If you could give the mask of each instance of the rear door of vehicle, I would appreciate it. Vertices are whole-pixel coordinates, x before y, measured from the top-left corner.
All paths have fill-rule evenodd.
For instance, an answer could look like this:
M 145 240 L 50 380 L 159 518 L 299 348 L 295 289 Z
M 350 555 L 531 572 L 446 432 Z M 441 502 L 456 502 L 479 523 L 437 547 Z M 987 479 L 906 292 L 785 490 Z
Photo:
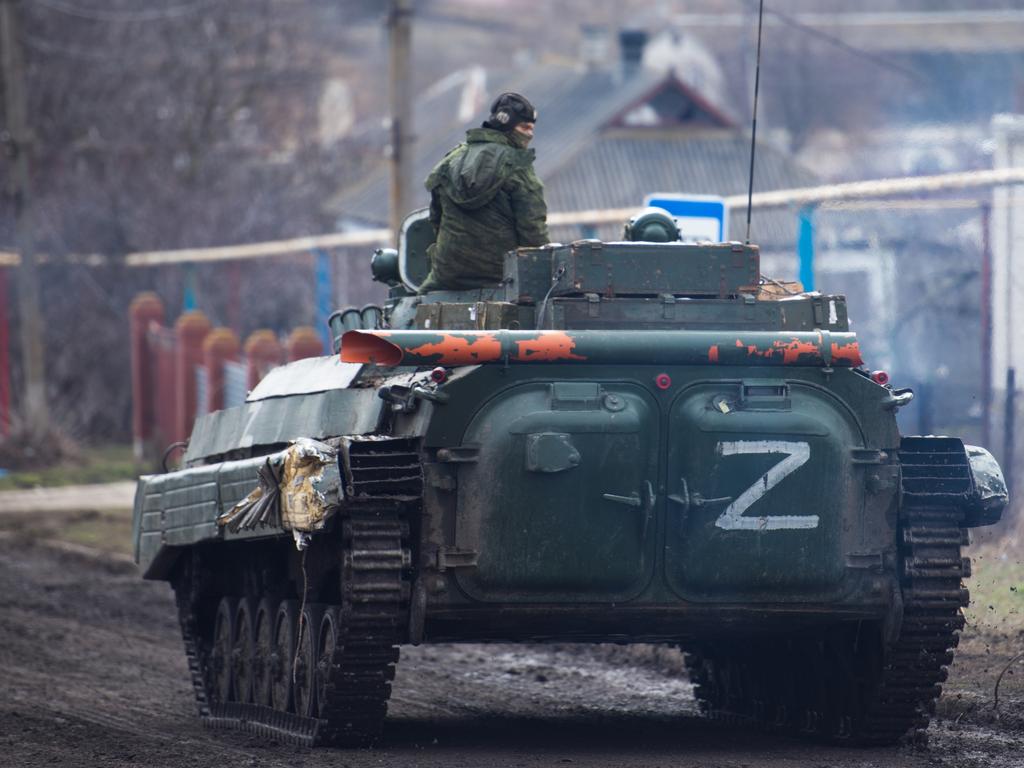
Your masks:
M 744 381 L 710 382 L 689 387 L 672 404 L 669 417 L 665 576 L 670 588 L 685 599 L 700 601 L 783 601 L 791 599 L 825 599 L 839 588 L 843 575 L 843 529 L 856 519 L 863 497 L 850 466 L 851 448 L 859 444 L 854 427 L 834 398 L 819 388 L 784 380 L 753 379 Z
M 657 403 L 641 387 L 621 382 L 575 381 L 536 381 L 509 388 L 487 403 L 470 423 L 462 442 L 478 449 L 475 461 L 459 466 L 456 532 L 457 549 L 479 553 L 476 567 L 458 570 L 458 583 L 470 596 L 486 601 L 619 601 L 638 595 L 652 576 L 659 423 Z

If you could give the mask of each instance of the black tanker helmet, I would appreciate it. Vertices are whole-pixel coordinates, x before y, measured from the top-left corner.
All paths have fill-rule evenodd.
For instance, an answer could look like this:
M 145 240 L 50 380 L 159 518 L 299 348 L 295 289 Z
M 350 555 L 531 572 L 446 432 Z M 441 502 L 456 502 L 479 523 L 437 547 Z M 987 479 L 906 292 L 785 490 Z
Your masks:
M 526 97 L 514 92 L 506 92 L 499 95 L 491 105 L 491 114 L 483 126 L 501 131 L 509 132 L 518 124 L 526 122 L 536 122 L 538 114 L 535 108 Z

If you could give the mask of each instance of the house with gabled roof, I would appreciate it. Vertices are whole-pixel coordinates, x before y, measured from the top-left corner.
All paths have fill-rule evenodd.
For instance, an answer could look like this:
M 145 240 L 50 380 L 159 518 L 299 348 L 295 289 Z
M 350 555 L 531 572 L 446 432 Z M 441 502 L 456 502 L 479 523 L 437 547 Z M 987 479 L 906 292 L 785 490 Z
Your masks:
M 732 109 L 722 94 L 695 87 L 694 82 L 714 83 L 684 67 L 645 68 L 635 47 L 623 46 L 625 53 L 615 66 L 556 59 L 544 59 L 521 71 L 483 78 L 480 71 L 450 79 L 467 87 L 429 90 L 415 104 L 414 172 L 407 190 L 415 208 L 430 202 L 422 181 L 435 163 L 464 137 L 464 131 L 485 119 L 490 98 L 504 90 L 522 91 L 538 108 L 535 167 L 545 186 L 549 212 L 639 207 L 651 193 L 684 193 L 727 196 L 746 194 L 750 160 L 750 133 L 744 107 Z M 940 266 L 959 280 L 969 268 L 977 213 L 940 208 L 927 212 L 860 210 L 855 206 L 821 208 L 815 216 L 817 289 L 847 294 L 852 324 L 873 367 L 885 368 L 898 379 L 918 387 L 923 396 L 901 415 L 910 431 L 931 432 L 937 423 L 953 423 L 952 432 L 970 431 L 978 416 L 964 407 L 979 390 L 977 366 L 954 372 L 921 351 L 940 338 L 944 349 L 958 350 L 947 359 L 971 359 L 980 335 L 974 297 L 961 298 L 955 310 L 930 297 L 953 289 L 929 277 Z M 762 273 L 781 279 L 796 278 L 797 209 L 753 210 L 751 239 L 762 247 Z M 384 227 L 388 221 L 389 173 L 384 162 L 359 184 L 341 191 L 328 206 L 342 227 Z M 757 147 L 754 189 L 761 192 L 820 184 L 819 177 L 778 146 L 762 140 Z M 552 238 L 564 243 L 580 237 L 619 238 L 622 225 L 552 227 Z M 746 211 L 731 211 L 729 239 L 746 239 Z M 839 145 L 812 157 L 818 165 L 834 164 L 847 148 Z M 903 294 L 920 298 L 906 306 L 896 298 Z M 877 163 L 891 162 L 891 154 Z
M 492 85 L 488 84 L 474 117 L 466 122 L 466 89 L 429 90 L 414 104 L 412 173 L 406 195 L 416 209 L 430 203 L 423 181 L 439 158 L 464 138 L 465 130 L 485 120 L 490 97 L 506 89 L 524 93 L 538 109 L 539 117 L 533 147 L 536 151 L 535 169 L 545 186 L 549 211 L 560 212 L 608 208 L 641 207 L 646 194 L 664 192 L 727 196 L 746 192 L 750 158 L 749 131 L 710 98 L 687 83 L 685 73 L 642 67 L 644 34 L 633 31 L 621 33 L 623 56 L 613 67 L 606 61 L 590 66 L 567 60 L 541 61 L 516 74 L 504 74 Z M 385 161 L 362 181 L 339 192 L 327 204 L 341 228 L 378 227 L 388 222 L 389 174 Z M 763 142 L 758 147 L 754 187 L 759 191 L 813 185 L 816 177 L 779 148 Z M 767 250 L 793 252 L 796 232 L 795 217 L 789 212 L 754 212 L 752 238 Z M 551 235 L 562 242 L 584 236 L 614 238 L 621 234 L 621 225 L 592 228 L 569 225 L 554 228 Z M 730 229 L 731 239 L 743 239 L 746 217 L 733 216 Z M 481 92 L 479 78 L 464 78 L 478 96 Z

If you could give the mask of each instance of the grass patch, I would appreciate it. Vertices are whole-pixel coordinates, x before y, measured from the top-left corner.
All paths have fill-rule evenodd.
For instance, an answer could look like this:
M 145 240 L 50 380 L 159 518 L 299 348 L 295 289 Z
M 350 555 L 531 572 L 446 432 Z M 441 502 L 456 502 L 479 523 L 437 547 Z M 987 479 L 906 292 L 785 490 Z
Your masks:
M 971 604 L 965 611 L 965 616 L 969 624 L 988 632 L 1000 634 L 1013 634 L 1024 630 L 1024 560 L 1018 553 L 997 547 L 986 546 L 976 551 L 968 550 L 972 561 L 972 575 L 966 582 L 971 594 Z
M 12 471 L 0 477 L 0 491 L 84 484 L 94 484 L 136 479 L 139 475 L 140 471 L 134 460 L 131 445 L 113 444 L 82 449 L 80 457 L 73 461 L 67 461 L 37 471 L 29 470 Z
M 59 539 L 108 552 L 131 555 L 133 550 L 132 533 L 132 519 L 130 511 L 102 511 L 91 519 L 81 519 L 73 522 L 58 533 Z
M 61 541 L 88 547 L 96 550 L 130 556 L 133 551 L 131 510 L 89 510 L 78 512 L 49 512 L 41 514 L 24 513 L 0 516 L 0 530 L 22 539 Z
M 965 549 L 972 559 L 972 576 L 964 581 L 971 592 L 971 603 L 964 611 L 966 622 L 943 695 L 938 705 L 938 714 L 948 721 L 990 725 L 1011 716 L 1021 721 L 1024 707 L 1024 666 L 1010 661 L 1024 649 L 1024 563 L 1015 533 L 1002 532 L 982 543 Z M 1002 706 L 998 714 L 994 708 L 996 683 L 1002 673 L 999 695 Z

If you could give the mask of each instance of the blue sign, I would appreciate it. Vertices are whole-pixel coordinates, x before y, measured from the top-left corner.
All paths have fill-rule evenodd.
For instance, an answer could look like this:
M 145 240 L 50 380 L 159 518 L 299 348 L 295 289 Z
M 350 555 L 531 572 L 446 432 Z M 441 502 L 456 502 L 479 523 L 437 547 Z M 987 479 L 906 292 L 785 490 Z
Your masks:
M 647 196 L 644 201 L 645 206 L 663 208 L 676 219 L 684 241 L 690 242 L 703 241 L 722 242 L 726 241 L 728 230 L 728 211 L 723 198 L 712 196 L 666 193 L 656 193 Z

